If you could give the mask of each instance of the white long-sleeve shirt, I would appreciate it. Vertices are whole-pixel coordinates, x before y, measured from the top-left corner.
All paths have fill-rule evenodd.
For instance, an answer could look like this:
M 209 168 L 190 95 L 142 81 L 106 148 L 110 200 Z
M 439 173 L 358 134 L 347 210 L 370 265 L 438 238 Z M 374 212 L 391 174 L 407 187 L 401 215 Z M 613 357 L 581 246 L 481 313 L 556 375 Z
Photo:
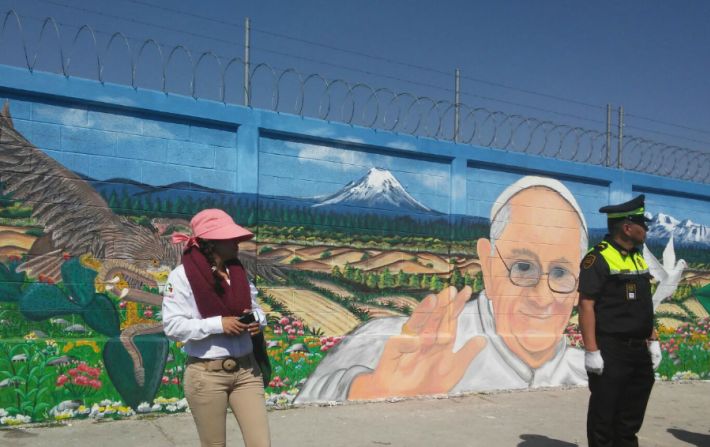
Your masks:
M 190 356 L 209 359 L 229 357 L 240 357 L 253 351 L 250 334 L 246 332 L 236 336 L 224 334 L 220 316 L 204 318 L 200 314 L 183 265 L 179 265 L 170 273 L 165 287 L 162 305 L 162 315 L 164 331 L 168 338 L 185 343 L 184 350 Z M 265 314 L 256 301 L 257 292 L 256 288 L 250 281 L 251 307 L 256 319 L 263 328 L 267 323 Z

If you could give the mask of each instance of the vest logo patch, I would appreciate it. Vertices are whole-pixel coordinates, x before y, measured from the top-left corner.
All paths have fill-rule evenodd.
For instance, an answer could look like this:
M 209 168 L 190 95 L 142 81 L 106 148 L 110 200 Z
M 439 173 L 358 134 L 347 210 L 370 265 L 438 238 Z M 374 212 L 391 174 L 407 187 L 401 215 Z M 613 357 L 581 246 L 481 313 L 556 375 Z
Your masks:
M 587 269 L 589 269 L 593 265 L 596 260 L 596 256 L 592 254 L 589 254 L 583 259 L 582 264 L 582 268 L 586 270 Z

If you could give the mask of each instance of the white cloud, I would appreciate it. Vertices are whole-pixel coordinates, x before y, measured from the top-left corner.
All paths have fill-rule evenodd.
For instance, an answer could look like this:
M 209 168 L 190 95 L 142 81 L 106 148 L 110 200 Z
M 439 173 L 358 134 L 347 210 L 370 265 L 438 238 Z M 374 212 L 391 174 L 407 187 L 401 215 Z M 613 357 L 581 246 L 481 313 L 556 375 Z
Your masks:
M 409 150 L 415 150 L 416 146 L 413 144 L 402 140 L 398 140 L 387 144 L 386 146 L 390 148 L 402 149 Z

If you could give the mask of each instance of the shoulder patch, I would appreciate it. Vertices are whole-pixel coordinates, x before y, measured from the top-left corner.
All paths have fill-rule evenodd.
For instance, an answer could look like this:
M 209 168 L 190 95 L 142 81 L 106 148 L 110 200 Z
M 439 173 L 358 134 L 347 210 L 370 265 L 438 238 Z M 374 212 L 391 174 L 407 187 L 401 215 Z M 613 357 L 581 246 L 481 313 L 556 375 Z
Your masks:
M 171 283 L 167 282 L 165 286 L 165 295 L 168 295 L 172 296 L 174 292 L 174 289 Z
M 582 261 L 582 268 L 586 270 L 592 267 L 596 260 L 596 256 L 593 254 L 589 254 L 585 256 L 585 257 Z

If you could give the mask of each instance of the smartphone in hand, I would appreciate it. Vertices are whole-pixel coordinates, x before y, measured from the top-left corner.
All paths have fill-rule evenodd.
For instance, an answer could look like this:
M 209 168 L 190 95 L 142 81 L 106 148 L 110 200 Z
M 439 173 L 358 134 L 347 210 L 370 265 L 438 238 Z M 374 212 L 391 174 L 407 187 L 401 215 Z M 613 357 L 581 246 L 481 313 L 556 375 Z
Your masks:
M 248 312 L 250 313 L 246 313 L 237 319 L 242 323 L 247 324 L 249 324 L 255 322 L 256 320 L 255 316 L 253 312 Z

